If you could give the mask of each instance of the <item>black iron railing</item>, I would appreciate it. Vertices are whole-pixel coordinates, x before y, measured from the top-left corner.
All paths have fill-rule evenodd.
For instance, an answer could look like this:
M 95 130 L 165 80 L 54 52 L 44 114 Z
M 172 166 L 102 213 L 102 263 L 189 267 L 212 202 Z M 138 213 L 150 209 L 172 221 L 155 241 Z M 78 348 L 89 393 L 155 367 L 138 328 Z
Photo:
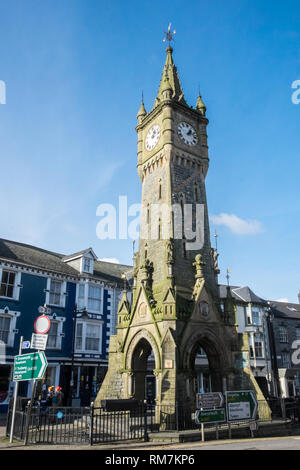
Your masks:
M 24 442 L 27 432 L 27 442 L 39 444 L 98 444 L 112 442 L 132 440 L 142 440 L 147 441 L 149 433 L 161 431 L 173 431 L 196 430 L 200 428 L 195 419 L 195 408 L 188 404 L 160 405 L 147 405 L 143 403 L 138 403 L 127 410 L 118 411 L 103 407 L 53 407 L 43 408 L 39 406 L 33 406 L 28 420 L 28 409 L 16 411 L 13 437 Z M 296 400 L 273 399 L 268 402 L 264 401 L 258 402 L 258 411 L 256 419 L 260 422 L 287 418 L 297 425 L 300 423 L 300 402 Z M 7 423 L 7 436 L 10 435 L 11 418 L 12 412 L 9 408 Z M 231 423 L 233 427 L 246 426 L 250 423 L 242 422 Z M 220 423 L 219 430 L 228 429 L 228 423 Z M 215 424 L 205 424 L 205 429 L 213 428 Z
M 91 435 L 91 444 L 119 441 L 142 439 L 146 440 L 147 432 L 147 408 L 144 404 L 140 404 L 130 410 L 114 411 L 107 411 L 103 408 L 91 408 L 91 420 L 92 424 Z

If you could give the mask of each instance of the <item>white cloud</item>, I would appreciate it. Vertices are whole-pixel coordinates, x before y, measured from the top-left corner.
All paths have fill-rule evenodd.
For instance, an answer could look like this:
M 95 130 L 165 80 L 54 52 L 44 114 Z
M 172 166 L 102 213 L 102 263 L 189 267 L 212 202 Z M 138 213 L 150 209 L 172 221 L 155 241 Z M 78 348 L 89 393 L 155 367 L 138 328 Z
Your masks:
M 223 225 L 228 227 L 234 234 L 243 235 L 254 235 L 263 232 L 263 228 L 261 223 L 256 220 L 244 220 L 233 214 L 222 213 L 215 216 L 210 217 L 211 221 L 216 225 Z
M 280 298 L 276 300 L 276 302 L 280 302 L 289 303 L 289 300 L 286 298 Z
M 120 264 L 120 261 L 116 258 L 99 258 L 99 261 L 102 261 L 111 263 Z

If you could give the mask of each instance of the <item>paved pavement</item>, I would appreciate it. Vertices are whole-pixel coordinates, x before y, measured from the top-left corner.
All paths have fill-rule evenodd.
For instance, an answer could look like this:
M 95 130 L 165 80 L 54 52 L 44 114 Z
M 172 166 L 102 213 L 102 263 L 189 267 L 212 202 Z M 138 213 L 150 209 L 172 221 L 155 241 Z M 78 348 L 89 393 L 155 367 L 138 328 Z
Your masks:
M 252 439 L 231 440 L 219 441 L 212 441 L 204 443 L 200 442 L 192 443 L 175 444 L 163 446 L 157 446 L 154 450 L 178 450 L 182 451 L 189 450 L 187 451 L 210 450 L 261 450 L 300 450 L 300 436 L 288 436 L 286 437 L 280 437 Z M 134 447 L 130 448 L 134 450 Z

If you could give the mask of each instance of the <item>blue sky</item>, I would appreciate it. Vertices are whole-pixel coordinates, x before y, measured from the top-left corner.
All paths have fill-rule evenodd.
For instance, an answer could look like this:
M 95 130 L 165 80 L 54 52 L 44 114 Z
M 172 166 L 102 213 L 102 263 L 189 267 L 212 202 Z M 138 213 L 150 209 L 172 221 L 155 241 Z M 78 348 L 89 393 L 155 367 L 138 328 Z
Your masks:
M 208 132 L 211 162 L 207 178 L 207 191 L 212 235 L 217 229 L 221 274 L 218 280 L 225 282 L 226 269 L 231 268 L 231 284 L 250 286 L 258 295 L 271 299 L 286 298 L 297 303 L 300 260 L 299 250 L 300 220 L 299 176 L 300 172 L 299 144 L 300 106 L 292 103 L 292 83 L 300 78 L 300 10 L 298 1 L 260 0 L 171 1 L 71 0 L 0 0 L 0 79 L 6 83 L 6 105 L 0 105 L 0 156 L 1 160 L 0 209 L 0 236 L 64 253 L 70 253 L 91 246 L 100 258 L 116 258 L 122 263 L 131 263 L 132 240 L 99 240 L 96 235 L 96 207 L 102 203 L 117 204 L 119 195 L 127 195 L 129 204 L 140 202 L 141 189 L 136 170 L 136 117 L 143 89 L 147 111 L 152 108 L 165 59 L 165 44 L 161 41 L 170 21 L 176 30 L 174 56 L 186 99 L 190 105 L 195 105 L 199 84 L 210 122 Z

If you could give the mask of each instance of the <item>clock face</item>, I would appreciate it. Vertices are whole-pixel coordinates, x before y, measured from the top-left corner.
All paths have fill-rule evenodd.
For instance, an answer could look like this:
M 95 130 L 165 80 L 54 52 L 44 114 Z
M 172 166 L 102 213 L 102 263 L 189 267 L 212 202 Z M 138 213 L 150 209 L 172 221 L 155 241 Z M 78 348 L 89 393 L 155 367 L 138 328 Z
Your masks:
M 189 124 L 185 122 L 180 122 L 178 126 L 178 134 L 185 144 L 188 145 L 193 146 L 197 144 L 198 140 L 197 134 L 194 128 Z
M 151 127 L 147 134 L 146 139 L 145 146 L 146 144 L 146 149 L 150 151 L 154 149 L 158 142 L 161 134 L 161 131 L 159 125 L 155 125 Z

